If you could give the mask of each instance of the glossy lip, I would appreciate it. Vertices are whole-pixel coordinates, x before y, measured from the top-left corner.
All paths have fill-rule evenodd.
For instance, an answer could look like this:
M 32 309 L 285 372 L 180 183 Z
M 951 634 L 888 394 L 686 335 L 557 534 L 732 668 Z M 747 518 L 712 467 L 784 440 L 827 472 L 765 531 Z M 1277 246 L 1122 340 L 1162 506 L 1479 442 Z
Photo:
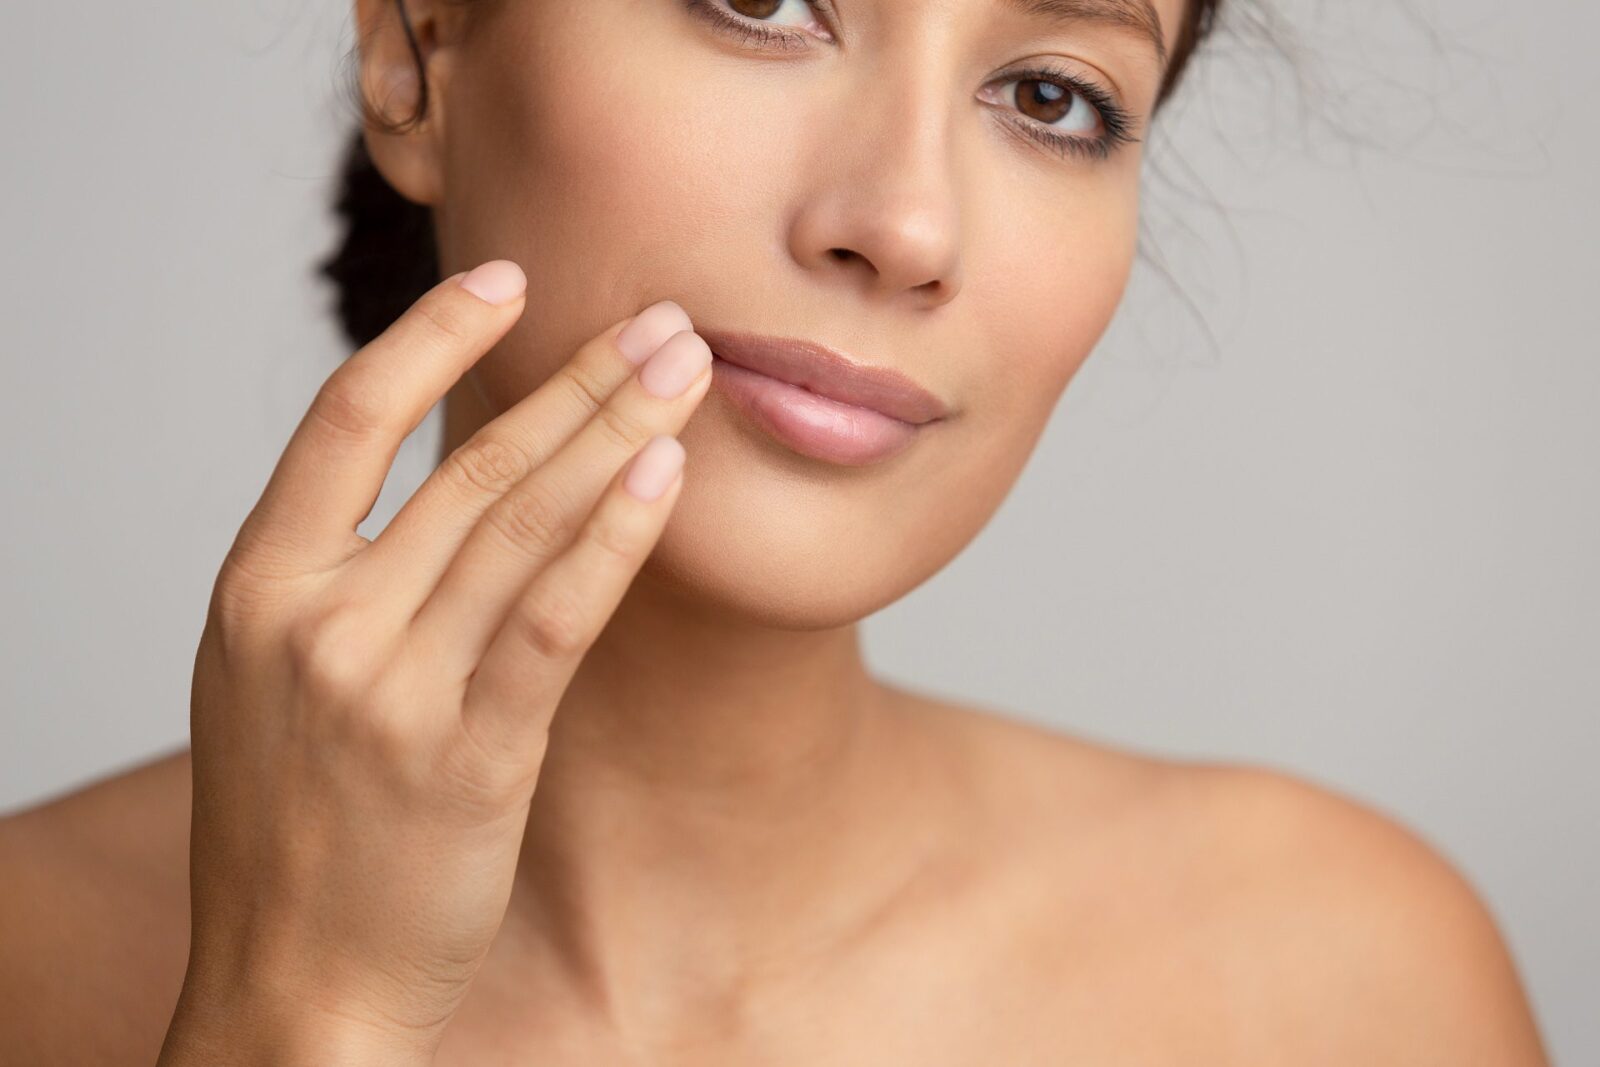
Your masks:
M 948 416 L 951 410 L 941 399 L 898 371 L 858 363 L 844 353 L 827 345 L 796 338 L 786 338 L 695 326 L 695 331 L 705 340 L 715 356 L 729 363 L 808 390 L 825 398 L 873 410 L 911 425 L 925 424 Z

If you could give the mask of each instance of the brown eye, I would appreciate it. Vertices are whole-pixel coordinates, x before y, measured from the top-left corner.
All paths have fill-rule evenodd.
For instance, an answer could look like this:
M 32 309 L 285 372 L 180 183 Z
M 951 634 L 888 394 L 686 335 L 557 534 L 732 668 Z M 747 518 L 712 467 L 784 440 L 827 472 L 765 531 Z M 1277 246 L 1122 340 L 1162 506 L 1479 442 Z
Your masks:
M 711 23 L 717 28 L 747 41 L 776 46 L 784 50 L 806 48 L 809 37 L 831 43 L 834 39 L 829 23 L 819 19 L 816 12 L 831 11 L 830 0 L 683 0 L 691 13 Z M 784 8 L 791 8 L 789 21 L 783 21 Z
M 1116 146 L 1141 140 L 1133 136 L 1134 116 L 1107 91 L 1091 80 L 1052 65 L 1044 65 L 1014 72 L 981 88 L 977 97 L 987 103 L 1002 105 L 1007 114 L 1016 113 L 1010 124 L 1064 156 L 1104 160 Z
M 1051 126 L 1074 132 L 1093 133 L 1099 121 L 1098 112 L 1082 95 L 1067 87 L 1054 82 L 1041 79 L 1021 79 L 1014 82 L 1015 106 L 1029 117 Z M 1072 120 L 1063 127 L 1056 127 L 1064 118 Z

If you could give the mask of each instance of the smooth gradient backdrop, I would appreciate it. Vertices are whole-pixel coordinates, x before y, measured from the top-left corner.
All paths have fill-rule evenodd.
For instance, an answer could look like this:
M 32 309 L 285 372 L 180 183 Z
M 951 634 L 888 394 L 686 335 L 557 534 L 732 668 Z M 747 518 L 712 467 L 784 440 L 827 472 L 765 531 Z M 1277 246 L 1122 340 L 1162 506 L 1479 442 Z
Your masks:
M 1281 49 L 1240 18 L 1198 65 L 1149 146 L 1148 247 L 1116 325 L 1073 383 L 1022 480 L 983 535 L 933 580 L 864 625 L 871 662 L 885 676 L 1067 729 L 1158 752 L 1277 765 L 1373 803 L 1422 833 L 1469 875 L 1500 919 L 1560 1063 L 1600 1063 L 1600 564 L 1600 232 L 1599 7 L 1562 0 L 1277 1 Z M 326 204 L 349 111 L 338 103 L 340 56 L 353 40 L 345 3 L 150 0 L 138 5 L 19 4 L 0 39 L 0 252 L 5 388 L 1 391 L 0 810 L 32 804 L 185 743 L 192 660 L 216 566 L 315 389 L 345 355 L 310 266 L 334 234 Z M 410 438 L 364 533 L 377 531 L 427 472 L 438 441 L 438 411 Z

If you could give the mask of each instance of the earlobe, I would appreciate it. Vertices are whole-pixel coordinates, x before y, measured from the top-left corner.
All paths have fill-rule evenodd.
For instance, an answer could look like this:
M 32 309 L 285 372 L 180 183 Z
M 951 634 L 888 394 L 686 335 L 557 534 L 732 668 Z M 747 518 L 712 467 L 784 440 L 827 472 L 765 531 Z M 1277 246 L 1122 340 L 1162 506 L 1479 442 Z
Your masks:
M 442 201 L 442 162 L 439 156 L 445 97 L 434 61 L 437 37 L 432 0 L 356 0 L 359 53 L 358 85 L 361 96 L 367 150 L 375 166 L 397 193 L 416 204 L 433 205 Z

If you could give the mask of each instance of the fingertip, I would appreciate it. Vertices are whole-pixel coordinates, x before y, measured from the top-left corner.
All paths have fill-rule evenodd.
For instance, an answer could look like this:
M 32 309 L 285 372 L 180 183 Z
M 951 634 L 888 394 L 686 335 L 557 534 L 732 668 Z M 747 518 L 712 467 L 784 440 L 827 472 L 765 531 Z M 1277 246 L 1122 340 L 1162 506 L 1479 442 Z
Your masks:
M 526 291 L 527 281 L 525 274 L 518 264 L 508 259 L 498 259 L 483 263 L 460 277 L 459 286 L 491 305 L 502 305 L 516 299 Z
M 624 478 L 624 487 L 630 495 L 643 502 L 654 502 L 671 486 L 682 470 L 686 456 L 686 449 L 673 435 L 658 434 L 645 444 L 635 456 Z
M 621 329 L 615 340 L 617 348 L 631 364 L 638 365 L 657 350 L 670 337 L 677 333 L 692 329 L 692 324 L 686 311 L 675 300 L 663 299 L 642 310 Z

